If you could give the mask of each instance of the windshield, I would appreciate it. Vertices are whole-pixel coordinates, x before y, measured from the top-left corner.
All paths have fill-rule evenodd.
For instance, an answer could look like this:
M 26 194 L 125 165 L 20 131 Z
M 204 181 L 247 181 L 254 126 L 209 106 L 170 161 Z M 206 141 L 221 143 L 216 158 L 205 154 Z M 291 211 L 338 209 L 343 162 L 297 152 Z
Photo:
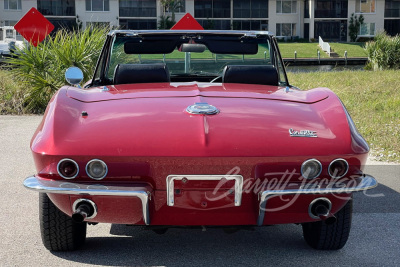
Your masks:
M 171 78 L 171 82 L 194 81 L 214 81 L 219 82 L 220 80 L 213 80 L 221 76 L 224 68 L 229 65 L 266 65 L 278 67 L 279 77 L 279 84 L 286 84 L 285 76 L 283 74 L 284 70 L 280 67 L 281 63 L 279 58 L 274 50 L 274 44 L 271 37 L 267 35 L 255 35 L 250 36 L 243 34 L 208 34 L 201 35 L 197 33 L 192 35 L 188 35 L 180 33 L 162 34 L 153 33 L 151 34 L 115 34 L 112 39 L 109 48 L 108 60 L 104 66 L 104 76 L 108 84 L 113 84 L 116 67 L 122 64 L 165 64 Z
M 270 46 L 269 41 L 258 45 L 258 51 L 255 55 L 233 54 L 218 54 L 210 52 L 210 50 L 206 48 L 203 52 L 185 52 L 179 51 L 179 48 L 175 48 L 172 53 L 164 54 L 126 54 L 124 51 L 124 43 L 120 40 L 116 39 L 113 45 L 110 61 L 110 66 L 107 73 L 107 78 L 112 79 L 115 68 L 118 64 L 141 64 L 164 63 L 167 65 L 171 76 L 184 75 L 206 75 L 217 76 L 221 75 L 223 68 L 227 65 L 258 65 L 263 64 L 272 65 L 270 51 Z

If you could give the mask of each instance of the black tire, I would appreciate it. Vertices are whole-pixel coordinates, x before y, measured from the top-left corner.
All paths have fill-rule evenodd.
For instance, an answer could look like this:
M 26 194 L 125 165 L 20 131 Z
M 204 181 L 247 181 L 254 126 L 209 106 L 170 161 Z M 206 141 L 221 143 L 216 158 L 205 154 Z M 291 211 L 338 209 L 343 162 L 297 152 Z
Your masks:
M 315 249 L 322 250 L 337 250 L 343 248 L 347 241 L 349 236 L 351 225 L 353 204 L 351 199 L 340 211 L 335 214 L 337 221 L 331 224 L 327 224 L 323 221 L 304 223 L 302 225 L 303 231 L 303 235 L 306 242 L 309 246 Z
M 39 208 L 40 226 L 42 241 L 46 248 L 51 251 L 69 251 L 77 249 L 84 244 L 86 237 L 87 222 L 79 223 L 74 222 L 71 217 L 70 217 L 58 209 L 52 202 L 46 194 L 40 192 L 39 197 Z

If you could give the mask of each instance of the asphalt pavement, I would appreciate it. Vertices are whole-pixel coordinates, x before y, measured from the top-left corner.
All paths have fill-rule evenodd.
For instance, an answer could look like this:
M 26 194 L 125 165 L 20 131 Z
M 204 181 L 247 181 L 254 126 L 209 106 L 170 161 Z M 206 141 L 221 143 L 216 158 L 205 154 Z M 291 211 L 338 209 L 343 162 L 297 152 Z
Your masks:
M 366 172 L 376 177 L 380 184 L 376 189 L 363 193 L 355 193 L 353 222 L 350 237 L 345 247 L 338 251 L 319 251 L 309 248 L 303 240 L 301 227 L 297 225 L 285 225 L 257 228 L 253 231 L 240 231 L 229 235 L 218 229 L 208 229 L 204 231 L 197 229 L 171 229 L 163 236 L 141 228 L 121 225 L 100 224 L 96 226 L 88 226 L 88 237 L 86 245 L 80 251 L 70 252 L 49 252 L 43 246 L 40 237 L 38 215 L 38 194 L 23 188 L 22 183 L 25 177 L 35 173 L 34 163 L 29 148 L 30 139 L 41 119 L 41 116 L 0 116 L 0 266 L 57 266 L 62 265 L 71 266 L 94 265 L 135 266 L 232 266 L 240 265 L 259 266 L 332 266 L 336 265 L 353 266 L 400 266 L 400 165 L 386 165 L 371 162 L 366 168 Z

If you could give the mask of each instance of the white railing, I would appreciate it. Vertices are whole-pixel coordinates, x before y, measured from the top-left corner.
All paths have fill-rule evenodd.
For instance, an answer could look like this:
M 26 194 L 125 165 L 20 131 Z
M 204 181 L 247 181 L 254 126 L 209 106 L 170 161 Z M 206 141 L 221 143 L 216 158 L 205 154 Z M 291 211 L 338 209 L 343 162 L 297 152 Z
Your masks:
M 331 49 L 331 48 L 328 42 L 324 42 L 323 40 L 319 35 L 319 45 L 323 51 L 327 53 L 330 57 Z

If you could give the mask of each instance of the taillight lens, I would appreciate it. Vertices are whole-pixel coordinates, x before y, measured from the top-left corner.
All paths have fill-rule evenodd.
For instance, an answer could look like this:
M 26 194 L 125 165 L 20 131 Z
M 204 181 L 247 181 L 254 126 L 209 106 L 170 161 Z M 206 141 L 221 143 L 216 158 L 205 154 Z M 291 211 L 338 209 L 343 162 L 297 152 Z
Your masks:
M 57 169 L 58 173 L 62 178 L 67 179 L 72 179 L 76 177 L 78 175 L 79 171 L 79 167 L 77 163 L 74 160 L 70 159 L 63 159 L 61 160 L 60 160 L 57 166 Z
M 349 168 L 348 162 L 346 160 L 342 159 L 334 159 L 330 164 L 328 168 L 328 172 L 331 177 L 334 178 L 340 178 L 344 177 L 347 173 Z
M 94 159 L 90 161 L 89 161 L 86 166 L 86 171 L 88 176 L 93 179 L 100 180 L 107 176 L 108 170 L 106 163 L 103 161 L 98 159 Z
M 301 173 L 304 178 L 309 179 L 313 179 L 318 177 L 321 173 L 322 169 L 322 165 L 318 160 L 314 159 L 310 159 L 303 162 L 303 163 L 301 167 Z

